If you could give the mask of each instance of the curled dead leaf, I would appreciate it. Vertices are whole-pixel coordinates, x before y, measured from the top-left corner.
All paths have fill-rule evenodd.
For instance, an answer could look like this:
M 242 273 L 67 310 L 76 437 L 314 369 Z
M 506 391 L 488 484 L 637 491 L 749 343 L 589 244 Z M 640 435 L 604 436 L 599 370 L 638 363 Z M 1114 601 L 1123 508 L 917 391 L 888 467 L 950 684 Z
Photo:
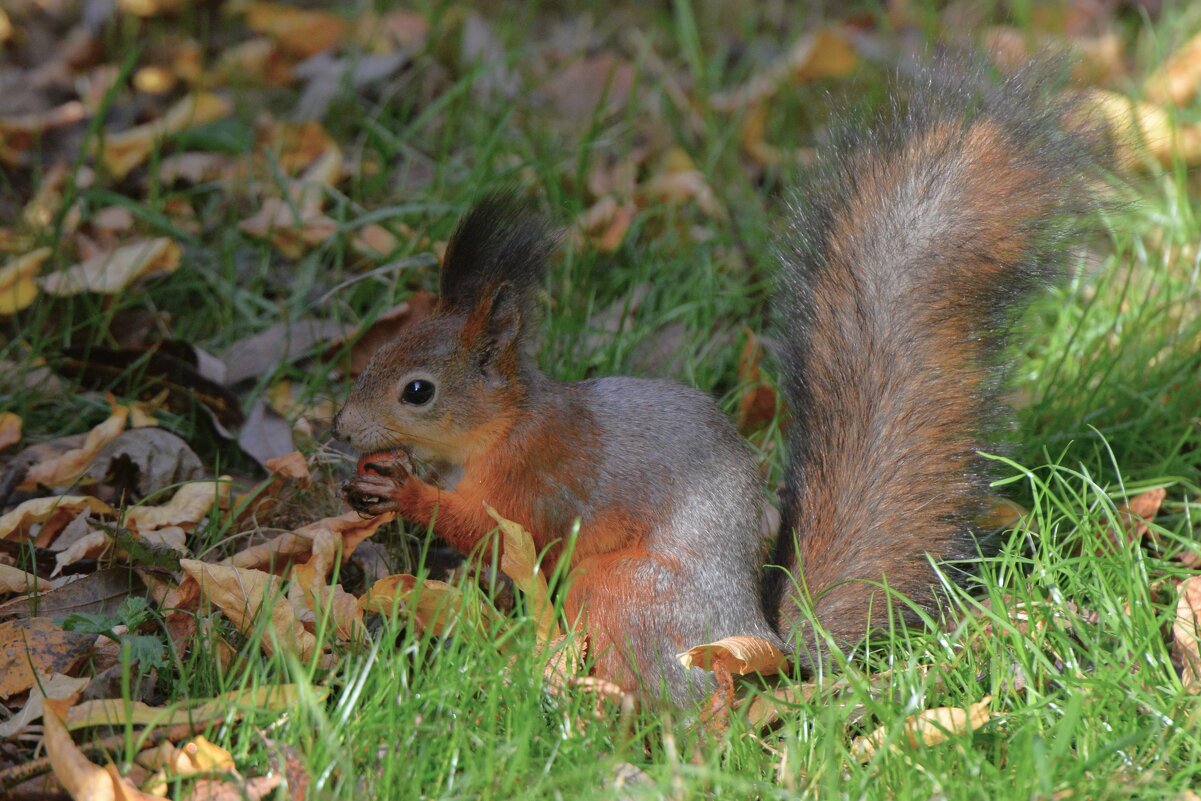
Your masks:
M 231 477 L 223 476 L 215 480 L 189 482 L 182 485 L 168 503 L 158 506 L 136 506 L 127 510 L 124 521 L 126 526 L 139 532 L 173 526 L 191 528 L 201 521 L 210 512 L 214 505 L 223 506 L 228 504 L 232 483 Z
M 38 288 L 35 280 L 42 266 L 52 253 L 51 247 L 41 247 L 7 262 L 0 270 L 0 316 L 11 315 L 31 305 L 37 294 Z
M 100 152 L 100 159 L 107 169 L 115 178 L 120 179 L 148 159 L 164 138 L 190 128 L 210 123 L 228 116 L 232 111 L 232 104 L 227 100 L 209 92 L 201 92 L 188 95 L 176 103 L 159 119 L 104 138 Z
M 0 540 L 15 534 L 24 534 L 28 532 L 29 527 L 35 524 L 46 524 L 56 517 L 68 521 L 75 518 L 78 514 L 86 510 L 99 514 L 111 515 L 115 512 L 108 504 L 95 497 L 87 496 L 52 496 L 32 499 L 21 504 L 0 518 Z
M 1201 85 L 1201 33 L 1198 33 L 1170 55 L 1144 83 L 1146 99 L 1153 103 L 1182 105 L 1194 96 Z
M 462 592 L 456 587 L 441 581 L 418 578 L 404 573 L 380 578 L 358 602 L 359 608 L 364 612 L 372 612 L 383 615 L 389 615 L 396 609 L 409 613 L 418 627 L 423 631 L 438 636 L 447 635 L 465 616 L 465 601 Z M 486 618 L 491 616 L 491 608 L 484 606 L 478 607 Z
M 202 597 L 219 607 L 223 613 L 243 634 L 252 635 L 257 625 L 260 611 L 267 611 L 269 628 L 261 640 L 261 648 L 269 655 L 280 649 L 296 654 L 302 659 L 310 658 L 316 647 L 316 640 L 294 616 L 282 590 L 280 578 L 262 571 L 210 564 L 187 559 L 179 561 L 182 570 L 197 583 Z
M 934 745 L 946 741 L 956 735 L 970 733 L 992 719 L 994 715 L 988 708 L 992 696 L 987 696 L 979 702 L 965 708 L 953 707 L 941 707 L 922 711 L 906 718 L 903 724 L 903 742 L 911 748 Z M 855 738 L 851 745 L 852 756 L 859 761 L 865 762 L 871 759 L 881 746 L 889 741 L 889 726 L 880 726 L 868 735 Z
M 1179 583 L 1176 616 L 1172 626 L 1172 639 L 1171 650 L 1173 658 L 1181 667 L 1181 680 L 1186 690 L 1196 692 L 1201 689 L 1201 651 L 1198 646 L 1201 641 L 1201 575 L 1195 575 Z
M 10 412 L 2 412 L 0 415 L 0 451 L 1 451 L 19 442 L 22 436 L 22 430 L 23 422 L 21 417 L 14 413 Z
M 89 431 L 82 446 L 67 451 L 58 456 L 30 467 L 20 487 L 26 490 L 33 490 L 39 485 L 50 487 L 68 486 L 82 476 L 100 451 L 119 436 L 125 429 L 129 413 L 128 407 L 117 404 L 110 397 L 110 417 Z
M 788 669 L 789 662 L 788 655 L 768 641 L 752 636 L 733 636 L 711 643 L 695 646 L 677 656 L 678 661 L 687 669 L 694 667 L 712 671 L 723 669 L 732 674 L 743 675 L 753 673 L 771 675 Z
M 501 569 L 527 597 L 531 614 L 535 620 L 539 643 L 545 644 L 560 634 L 554 615 L 554 610 L 550 600 L 545 575 L 541 572 L 532 536 L 523 526 L 502 516 L 492 507 L 485 502 L 484 509 L 497 523 L 502 536 Z
M 130 243 L 110 252 L 100 254 L 60 272 L 43 277 L 40 282 L 42 289 L 48 294 L 62 297 L 88 292 L 109 295 L 118 294 L 139 279 L 172 273 L 179 267 L 181 252 L 180 246 L 168 237 Z

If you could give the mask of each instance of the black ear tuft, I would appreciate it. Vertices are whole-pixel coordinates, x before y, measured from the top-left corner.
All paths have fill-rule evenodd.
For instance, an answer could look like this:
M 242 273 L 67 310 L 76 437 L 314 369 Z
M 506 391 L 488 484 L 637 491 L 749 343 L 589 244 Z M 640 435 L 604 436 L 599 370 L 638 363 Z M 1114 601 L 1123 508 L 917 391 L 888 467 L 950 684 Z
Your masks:
M 440 279 L 440 295 L 443 303 L 453 309 L 468 311 L 489 297 L 502 284 L 510 284 L 515 291 L 522 313 L 530 313 L 534 293 L 543 286 L 547 261 L 558 242 L 548 224 L 511 190 L 490 194 L 478 201 L 460 222 L 448 244 Z

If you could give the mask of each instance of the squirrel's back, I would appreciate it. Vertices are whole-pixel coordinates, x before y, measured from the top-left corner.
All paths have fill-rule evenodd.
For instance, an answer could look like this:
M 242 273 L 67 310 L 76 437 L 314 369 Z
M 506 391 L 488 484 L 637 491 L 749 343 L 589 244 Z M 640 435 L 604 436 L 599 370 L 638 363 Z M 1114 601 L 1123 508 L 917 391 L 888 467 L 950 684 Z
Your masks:
M 889 605 L 911 620 L 913 611 L 881 589 L 884 585 L 929 610 L 935 603 L 938 578 L 930 563 L 976 556 L 971 527 L 986 498 L 987 473 L 977 452 L 993 446 L 987 435 L 997 409 L 995 360 L 1008 323 L 1030 290 L 1061 272 L 1072 218 L 1090 206 L 1084 180 L 1092 143 L 1062 129 L 1064 107 L 1045 99 L 1029 73 L 990 87 L 979 76 L 935 66 L 920 73 L 909 101 L 872 126 L 850 126 L 825 154 L 817 176 L 798 196 L 790 239 L 784 250 L 777 309 L 782 328 L 783 387 L 795 415 L 776 563 L 790 569 L 771 571 L 764 601 L 784 634 L 798 637 L 801 661 L 812 664 L 826 649 L 809 624 L 812 614 L 843 648 L 887 620 Z

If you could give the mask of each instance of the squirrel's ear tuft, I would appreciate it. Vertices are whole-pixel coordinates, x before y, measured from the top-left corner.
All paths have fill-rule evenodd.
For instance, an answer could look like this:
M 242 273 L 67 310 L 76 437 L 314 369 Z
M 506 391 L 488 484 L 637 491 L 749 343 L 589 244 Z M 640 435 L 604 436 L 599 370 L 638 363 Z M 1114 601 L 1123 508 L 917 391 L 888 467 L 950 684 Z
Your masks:
M 468 312 L 485 303 L 491 303 L 493 294 L 503 284 L 509 284 L 521 312 L 531 312 L 535 292 L 543 286 L 547 261 L 557 244 L 557 239 L 546 222 L 511 190 L 488 195 L 475 204 L 459 224 L 448 244 L 440 279 L 441 302 L 448 308 Z

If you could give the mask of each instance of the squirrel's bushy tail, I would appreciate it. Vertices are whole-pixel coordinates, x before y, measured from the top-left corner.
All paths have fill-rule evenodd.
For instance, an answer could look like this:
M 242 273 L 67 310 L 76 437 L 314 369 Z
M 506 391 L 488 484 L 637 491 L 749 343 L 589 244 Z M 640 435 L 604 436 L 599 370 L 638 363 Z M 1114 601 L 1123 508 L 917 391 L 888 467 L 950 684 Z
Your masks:
M 778 553 L 768 581 L 766 608 L 778 610 L 780 633 L 798 638 L 801 662 L 810 664 L 826 650 L 814 635 L 805 606 L 841 647 L 853 646 L 871 627 L 886 624 L 889 607 L 912 618 L 912 611 L 881 588 L 886 586 L 928 609 L 935 604 L 937 577 L 929 562 L 967 559 L 978 553 L 970 530 L 986 498 L 987 474 L 976 452 L 992 446 L 986 436 L 996 412 L 996 355 L 1008 323 L 1029 291 L 1061 271 L 1065 256 L 1064 235 L 1090 206 L 1085 176 L 1094 152 L 1092 137 L 1063 131 L 1064 107 L 1046 100 L 1029 72 L 988 88 L 974 69 L 948 69 L 945 64 L 921 72 L 902 111 L 896 103 L 883 123 L 849 127 L 821 160 L 825 167 L 799 195 L 791 238 L 784 248 L 780 290 L 783 384 L 794 414 Z

